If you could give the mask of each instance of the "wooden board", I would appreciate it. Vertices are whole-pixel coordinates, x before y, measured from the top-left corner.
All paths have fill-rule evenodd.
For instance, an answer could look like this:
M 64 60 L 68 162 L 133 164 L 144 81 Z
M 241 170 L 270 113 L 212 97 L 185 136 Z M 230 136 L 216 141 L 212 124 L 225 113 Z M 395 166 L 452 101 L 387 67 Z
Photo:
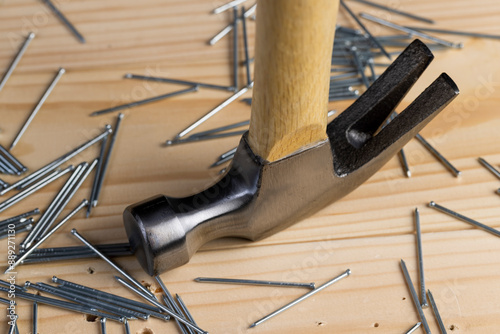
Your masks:
M 396 157 L 355 192 L 308 219 L 272 237 L 254 243 L 233 239 L 210 242 L 188 264 L 161 276 L 171 291 L 181 295 L 201 327 L 214 333 L 404 333 L 418 320 L 399 266 L 399 259 L 405 259 L 415 283 L 417 278 L 412 212 L 418 206 L 421 212 L 425 268 L 428 288 L 432 289 L 449 333 L 498 333 L 500 310 L 500 239 L 426 207 L 430 199 L 499 229 L 500 197 L 493 192 L 500 186 L 497 179 L 477 163 L 479 155 L 498 166 L 500 159 L 498 108 L 500 104 L 500 41 L 442 36 L 465 44 L 465 49 L 436 52 L 436 59 L 404 101 L 400 111 L 441 72 L 447 72 L 460 86 L 461 95 L 421 133 L 464 173 L 456 179 L 415 140 L 405 147 L 414 176 L 406 180 Z M 181 89 L 174 85 L 124 80 L 124 73 L 147 74 L 230 85 L 230 38 L 208 47 L 207 41 L 230 21 L 230 14 L 210 15 L 210 11 L 224 1 L 124 0 L 58 0 L 59 7 L 87 38 L 87 45 L 79 44 L 39 0 L 4 0 L 0 2 L 0 72 L 8 66 L 24 36 L 31 30 L 38 34 L 0 95 L 0 144 L 8 146 L 60 65 L 68 70 L 13 152 L 32 171 L 102 131 L 105 124 L 114 123 L 116 115 L 88 117 L 93 111 Z M 218 170 L 207 169 L 219 154 L 237 145 L 237 138 L 165 148 L 161 144 L 228 97 L 229 93 L 207 90 L 125 111 L 125 117 L 99 204 L 88 220 L 82 213 L 47 242 L 47 246 L 80 245 L 68 232 L 74 226 L 93 243 L 125 242 L 126 238 L 120 216 L 125 206 L 158 193 L 180 196 L 198 191 L 218 178 Z M 379 2 L 435 19 L 438 27 L 500 34 L 500 5 L 499 1 L 404 0 Z M 113 280 L 114 270 L 98 259 L 18 267 L 17 281 L 48 282 L 53 275 L 132 298 L 136 298 Z M 251 330 L 246 327 L 262 316 L 303 294 L 302 290 L 203 284 L 192 282 L 194 277 L 207 276 L 324 282 L 350 268 L 354 274 L 294 308 Z M 84 316 L 41 305 L 38 332 L 55 334 L 99 333 L 99 323 L 86 321 Z M 1 214 L 1 219 L 38 207 L 44 209 L 62 183 L 57 182 Z M 199 128 L 206 129 L 247 119 L 251 108 L 237 101 Z M 149 334 L 176 333 L 175 323 L 153 320 L 131 322 L 132 333 Z M 156 287 L 132 256 L 116 260 L 139 280 Z M 18 300 L 20 333 L 31 333 L 31 303 Z M 364 11 L 404 24 L 419 24 L 409 20 L 350 2 L 355 12 Z M 72 208 L 91 191 L 88 181 L 67 208 Z M 97 146 L 71 161 L 75 164 L 97 156 Z M 5 267 L 6 240 L 0 242 L 0 266 Z M 109 322 L 108 333 L 125 333 L 121 325 Z M 439 331 L 429 309 L 425 311 L 434 333 Z M 368 25 L 376 35 L 393 33 L 373 25 Z M 342 11 L 338 18 L 344 25 L 355 25 Z M 249 22 L 251 51 L 253 55 L 254 22 Z M 350 102 L 331 103 L 331 107 L 342 111 Z M 0 332 L 7 332 L 6 318 L 0 318 Z

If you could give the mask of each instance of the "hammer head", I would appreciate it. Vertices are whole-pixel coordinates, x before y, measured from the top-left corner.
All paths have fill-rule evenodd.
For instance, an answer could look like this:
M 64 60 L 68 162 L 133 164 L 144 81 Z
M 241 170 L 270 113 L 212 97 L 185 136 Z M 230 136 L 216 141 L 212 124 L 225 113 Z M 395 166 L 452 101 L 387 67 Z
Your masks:
M 265 237 L 287 227 L 346 195 L 360 185 L 380 168 L 445 107 L 458 93 L 458 88 L 446 74 L 442 74 L 412 103 L 404 111 L 385 127 L 381 126 L 426 68 L 433 57 L 429 49 L 417 39 L 410 45 L 363 95 L 327 126 L 328 139 L 275 162 L 268 162 L 253 153 L 247 141 L 247 133 L 243 136 L 230 168 L 220 181 L 202 192 L 185 198 L 174 198 L 161 195 L 128 207 L 124 213 L 124 222 L 131 245 L 144 269 L 152 276 L 186 263 L 201 245 L 213 239 L 224 237 L 239 237 L 255 240 Z

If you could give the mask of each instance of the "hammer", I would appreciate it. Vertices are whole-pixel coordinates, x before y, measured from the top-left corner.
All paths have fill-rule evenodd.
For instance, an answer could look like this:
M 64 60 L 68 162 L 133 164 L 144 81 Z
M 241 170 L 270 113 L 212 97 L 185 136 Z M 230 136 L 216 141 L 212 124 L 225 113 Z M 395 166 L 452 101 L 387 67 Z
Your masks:
M 327 109 L 332 50 L 339 0 L 258 0 L 258 7 L 255 55 L 255 74 L 249 131 L 243 135 L 231 165 L 219 181 L 202 192 L 183 198 L 177 198 L 160 195 L 127 207 L 123 215 L 125 228 L 132 248 L 145 271 L 152 276 L 185 264 L 204 243 L 221 237 L 238 237 L 254 240 L 262 239 L 307 217 L 351 192 L 376 172 L 447 105 L 458 93 L 458 88 L 449 76 L 443 73 L 397 117 L 383 128 L 382 125 L 433 59 L 432 53 L 421 41 L 415 40 L 355 102 L 327 125 Z

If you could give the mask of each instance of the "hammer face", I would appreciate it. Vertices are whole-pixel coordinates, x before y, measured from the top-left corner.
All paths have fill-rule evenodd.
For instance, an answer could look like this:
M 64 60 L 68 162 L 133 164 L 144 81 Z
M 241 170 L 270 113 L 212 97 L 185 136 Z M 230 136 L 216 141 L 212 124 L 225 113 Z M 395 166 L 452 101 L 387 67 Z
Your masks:
M 255 240 L 265 237 L 289 226 L 348 194 L 376 172 L 446 106 L 458 93 L 458 88 L 448 76 L 443 74 L 404 111 L 382 130 L 378 130 L 383 122 L 404 97 L 432 59 L 432 54 L 423 43 L 415 40 L 362 97 L 329 124 L 327 130 L 328 140 L 272 163 L 265 161 L 253 153 L 247 141 L 247 133 L 243 136 L 230 169 L 221 180 L 201 193 L 184 198 L 160 196 L 129 207 L 124 211 L 124 221 L 129 240 L 143 267 L 149 274 L 154 275 L 187 263 L 196 250 L 208 241 L 223 237 L 239 237 Z

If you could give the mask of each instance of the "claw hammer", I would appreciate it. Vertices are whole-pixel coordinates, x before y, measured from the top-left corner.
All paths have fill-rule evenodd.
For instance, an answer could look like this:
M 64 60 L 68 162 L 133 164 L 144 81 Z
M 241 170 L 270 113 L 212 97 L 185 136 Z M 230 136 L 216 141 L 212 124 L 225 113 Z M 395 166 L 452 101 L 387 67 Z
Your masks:
M 403 98 L 433 58 L 428 48 L 418 40 L 412 43 L 364 94 L 327 126 L 327 109 L 332 50 L 339 0 L 258 0 L 254 87 L 249 131 L 242 137 L 231 166 L 218 182 L 201 192 L 184 198 L 178 198 L 159 195 L 128 207 L 123 213 L 124 223 L 131 246 L 143 268 L 151 275 L 159 274 L 187 263 L 193 254 L 206 242 L 221 237 L 240 237 L 252 240 L 261 239 L 289 226 L 348 194 L 376 172 L 454 98 L 458 93 L 458 88 L 445 73 L 440 76 L 392 122 L 380 130 L 381 125 Z

